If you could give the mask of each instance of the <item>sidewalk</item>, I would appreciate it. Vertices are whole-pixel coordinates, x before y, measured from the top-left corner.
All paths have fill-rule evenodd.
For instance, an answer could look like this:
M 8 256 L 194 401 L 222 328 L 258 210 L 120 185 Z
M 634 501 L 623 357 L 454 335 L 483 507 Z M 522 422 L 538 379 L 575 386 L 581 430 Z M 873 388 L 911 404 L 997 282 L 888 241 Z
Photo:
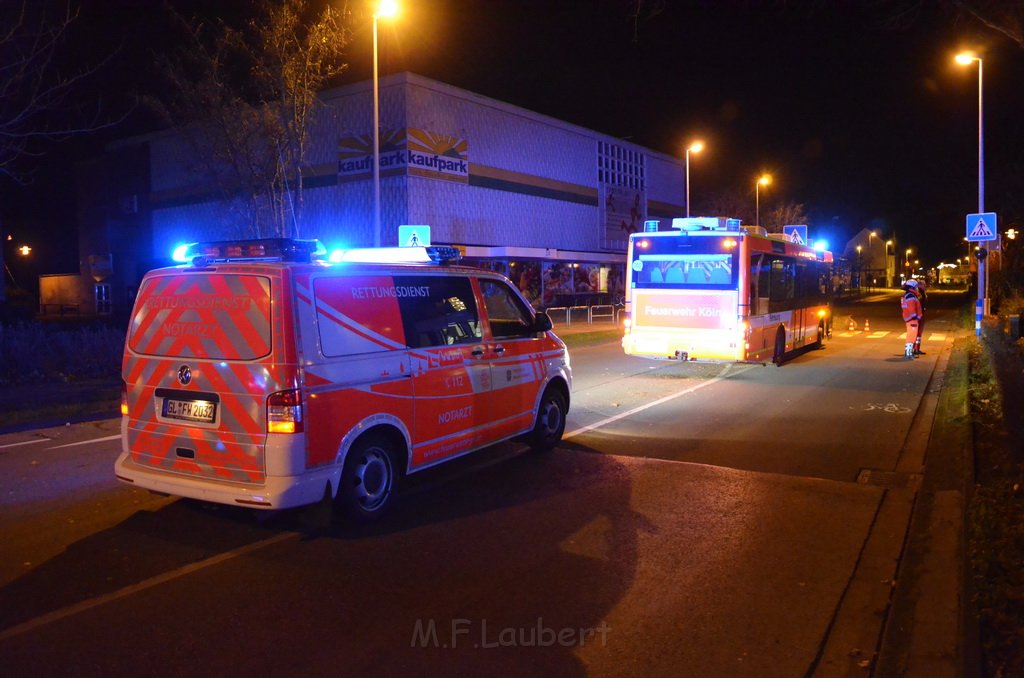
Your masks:
M 967 347 L 955 342 L 968 333 L 962 330 L 957 335 L 947 363 L 937 367 L 928 390 L 938 393 L 938 404 L 929 437 L 923 470 L 923 479 L 899 570 L 899 583 L 895 591 L 881 644 L 877 676 L 955 676 L 973 678 L 982 674 L 979 633 L 970 603 L 969 572 L 966 543 L 966 512 L 973 486 L 974 453 L 967 398 L 969 381 Z

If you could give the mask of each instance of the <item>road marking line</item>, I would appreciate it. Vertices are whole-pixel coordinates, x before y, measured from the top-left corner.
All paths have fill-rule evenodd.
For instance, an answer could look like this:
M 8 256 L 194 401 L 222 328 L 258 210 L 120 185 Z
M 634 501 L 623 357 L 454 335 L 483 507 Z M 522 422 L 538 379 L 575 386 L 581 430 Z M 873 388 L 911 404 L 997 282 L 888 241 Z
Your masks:
M 119 433 L 115 435 L 109 436 L 103 438 L 93 439 L 78 442 L 55 446 L 47 449 L 57 449 L 88 444 L 108 441 L 118 439 L 121 437 Z
M 62 608 L 35 618 L 0 632 L 0 642 L 54 622 L 59 621 L 96 607 L 133 595 L 142 591 L 223 562 L 275 544 L 284 540 L 299 537 L 298 533 L 283 533 L 262 541 L 251 544 L 187 565 L 115 591 Z
M 700 383 L 688 389 L 674 393 L 624 412 L 563 434 L 562 438 L 567 439 L 607 425 L 614 422 L 650 408 L 665 403 L 723 380 L 728 377 L 733 365 L 729 364 L 718 377 Z M 736 371 L 736 375 L 754 368 L 754 366 L 744 366 Z
M 890 332 L 888 331 L 875 331 L 870 334 L 865 338 L 872 339 L 878 339 L 886 337 Z
M 22 446 L 46 442 L 52 442 L 52 439 L 46 438 L 42 438 L 44 439 L 39 439 L 19 442 L 0 445 L 0 449 L 4 449 L 13 447 Z

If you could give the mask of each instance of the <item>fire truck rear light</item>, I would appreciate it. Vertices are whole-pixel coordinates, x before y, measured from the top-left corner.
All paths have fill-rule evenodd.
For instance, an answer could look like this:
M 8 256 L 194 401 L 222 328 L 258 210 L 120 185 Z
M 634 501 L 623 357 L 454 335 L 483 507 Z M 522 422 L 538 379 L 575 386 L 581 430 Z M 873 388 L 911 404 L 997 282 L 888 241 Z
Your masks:
M 128 416 L 129 411 L 128 407 L 127 396 L 127 384 L 122 379 L 121 393 L 120 412 L 122 416 Z
M 272 393 L 267 399 L 267 433 L 282 433 L 289 434 L 303 432 L 301 393 L 296 389 Z

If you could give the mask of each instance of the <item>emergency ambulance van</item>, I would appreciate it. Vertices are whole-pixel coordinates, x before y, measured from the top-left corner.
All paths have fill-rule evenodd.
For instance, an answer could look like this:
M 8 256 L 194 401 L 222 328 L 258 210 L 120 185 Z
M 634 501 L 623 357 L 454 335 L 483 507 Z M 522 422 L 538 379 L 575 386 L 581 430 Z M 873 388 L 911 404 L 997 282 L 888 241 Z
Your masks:
M 552 331 L 550 318 L 532 308 L 506 278 L 498 274 L 453 264 L 459 252 L 452 248 L 386 248 L 350 250 L 328 260 L 318 241 L 274 239 L 194 244 L 180 259 L 189 263 L 146 273 L 139 290 L 127 335 L 122 370 L 122 451 L 114 467 L 117 479 L 159 493 L 260 509 L 281 509 L 331 500 L 355 520 L 373 520 L 390 506 L 402 477 L 508 439 L 519 438 L 538 450 L 556 446 L 564 431 L 571 387 L 571 368 L 565 345 Z

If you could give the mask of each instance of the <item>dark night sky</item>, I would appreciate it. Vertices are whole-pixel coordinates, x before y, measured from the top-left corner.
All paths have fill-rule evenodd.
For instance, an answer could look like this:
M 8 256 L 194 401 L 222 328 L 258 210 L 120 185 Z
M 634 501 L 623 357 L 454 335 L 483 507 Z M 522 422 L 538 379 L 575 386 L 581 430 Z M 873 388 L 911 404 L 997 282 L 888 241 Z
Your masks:
M 629 11 L 635 0 L 402 0 L 403 14 L 392 25 L 381 23 L 380 61 L 382 74 L 407 70 L 681 157 L 686 142 L 699 136 L 709 145 L 703 154 L 691 157 L 691 195 L 697 213 L 704 195 L 730 190 L 746 191 L 752 204 L 754 179 L 762 171 L 772 172 L 775 184 L 762 192 L 762 211 L 777 201 L 803 203 L 812 218 L 812 236 L 830 238 L 834 250 L 864 225 L 921 250 L 928 263 L 960 255 L 965 214 L 977 209 L 977 69 L 957 67 L 951 57 L 961 47 L 979 48 L 985 60 L 986 208 L 1004 217 L 1024 217 L 1024 141 L 1019 122 L 1024 105 L 1024 50 L 922 0 L 919 14 L 897 25 L 890 19 L 911 0 L 845 2 L 663 1 L 663 11 L 634 27 Z M 156 0 L 83 0 L 81 53 L 120 44 L 102 79 L 105 99 L 112 104 L 153 86 L 152 52 L 167 46 Z M 100 139 L 52 147 L 33 189 L 15 194 L 3 186 L 5 230 L 29 237 L 63 227 L 74 215 L 66 206 L 73 198 L 69 168 L 76 157 L 94 152 Z M 351 1 L 357 12 L 345 83 L 371 77 L 370 29 L 364 3 Z M 240 15 L 246 0 L 201 1 L 175 3 L 187 7 L 212 7 L 225 16 Z M 121 135 L 146 124 L 145 116 L 137 116 Z

